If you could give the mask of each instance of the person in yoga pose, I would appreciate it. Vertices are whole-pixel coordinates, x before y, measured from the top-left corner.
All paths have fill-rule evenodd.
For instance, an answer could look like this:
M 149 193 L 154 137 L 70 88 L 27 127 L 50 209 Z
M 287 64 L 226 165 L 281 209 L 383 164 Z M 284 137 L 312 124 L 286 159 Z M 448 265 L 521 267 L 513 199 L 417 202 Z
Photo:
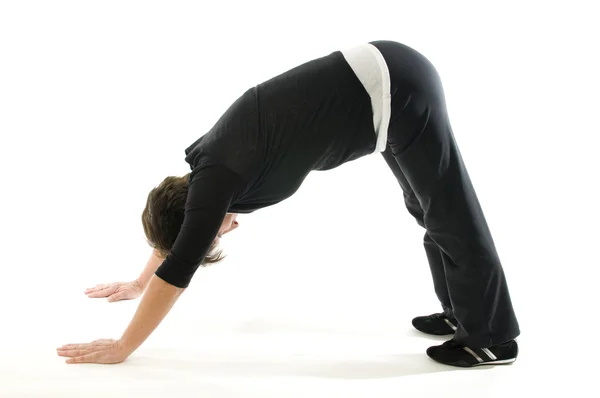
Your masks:
M 143 295 L 136 313 L 120 339 L 61 346 L 57 352 L 71 363 L 119 363 L 129 357 L 157 327 L 190 283 L 199 267 L 218 262 L 223 258 L 218 246 L 221 237 L 239 227 L 237 215 L 250 213 L 285 200 L 297 191 L 309 173 L 329 170 L 371 154 L 381 154 L 402 189 L 403 205 L 425 230 L 424 247 L 431 270 L 435 292 L 441 304 L 441 312 L 413 319 L 413 326 L 424 333 L 450 336 L 445 343 L 427 349 L 427 356 L 444 364 L 463 367 L 514 362 L 518 354 L 517 337 L 520 331 L 509 293 L 506 278 L 488 226 L 452 131 L 441 81 L 435 68 L 424 55 L 405 45 L 394 41 L 375 41 L 331 53 L 298 66 L 249 89 L 233 102 L 212 128 L 185 149 L 185 159 L 191 171 L 183 177 L 169 176 L 150 192 L 142 216 L 143 228 L 153 253 L 140 277 L 135 282 L 100 285 L 85 292 L 90 297 L 108 297 L 109 301 L 132 299 Z

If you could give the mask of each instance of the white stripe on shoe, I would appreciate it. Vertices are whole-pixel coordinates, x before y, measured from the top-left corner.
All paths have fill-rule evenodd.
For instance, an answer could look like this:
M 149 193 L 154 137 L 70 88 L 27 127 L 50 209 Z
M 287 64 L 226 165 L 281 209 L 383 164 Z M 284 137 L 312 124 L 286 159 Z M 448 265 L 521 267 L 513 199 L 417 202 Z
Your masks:
M 493 361 L 494 361 L 498 358 L 487 348 L 482 348 L 481 350 Z
M 498 365 L 509 364 L 515 362 L 517 358 L 511 358 L 502 360 L 498 360 L 497 358 L 488 348 L 484 348 L 480 350 L 485 353 L 491 360 L 486 362 L 471 349 L 468 347 L 463 347 L 463 349 L 474 357 L 478 362 L 472 366 L 487 365 Z
M 463 349 L 474 357 L 479 363 L 483 363 L 484 362 L 482 358 L 477 355 L 473 350 L 468 347 L 463 347 Z
M 444 319 L 444 320 L 455 332 L 457 329 L 458 328 L 447 319 Z
M 510 358 L 510 359 L 485 362 L 474 364 L 473 366 L 492 365 L 503 365 L 510 364 L 516 361 L 516 358 Z

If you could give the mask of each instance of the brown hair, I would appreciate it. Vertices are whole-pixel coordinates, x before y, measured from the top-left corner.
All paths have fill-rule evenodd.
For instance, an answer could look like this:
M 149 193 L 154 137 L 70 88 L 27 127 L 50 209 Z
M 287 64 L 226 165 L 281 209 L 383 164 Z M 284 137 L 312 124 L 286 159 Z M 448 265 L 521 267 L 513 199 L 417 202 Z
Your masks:
M 152 189 L 148 195 L 146 205 L 141 217 L 144 231 L 148 244 L 157 251 L 162 257 L 166 257 L 172 248 L 183 223 L 184 218 L 185 208 L 189 185 L 188 181 L 190 173 L 182 177 L 171 176 L 167 177 L 156 187 Z M 200 265 L 205 266 L 220 262 L 225 257 L 219 248 L 216 239 L 212 244 L 207 254 Z

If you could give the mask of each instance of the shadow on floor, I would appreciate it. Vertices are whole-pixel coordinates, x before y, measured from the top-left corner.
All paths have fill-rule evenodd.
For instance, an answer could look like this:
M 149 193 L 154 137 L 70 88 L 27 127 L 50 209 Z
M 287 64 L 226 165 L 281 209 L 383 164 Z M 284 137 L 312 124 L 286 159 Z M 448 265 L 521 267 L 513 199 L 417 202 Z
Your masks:
M 433 340 L 432 345 L 438 345 L 452 338 L 452 335 L 447 335 L 439 336 L 429 335 L 421 332 L 415 329 L 409 329 L 405 334 L 409 337 L 423 338 L 421 339 Z
M 300 377 L 312 377 L 346 379 L 377 379 L 462 370 L 461 368 L 456 368 L 439 364 L 433 361 L 423 354 L 403 354 L 361 359 L 344 360 L 312 359 L 294 357 L 275 359 L 247 358 L 199 358 L 195 360 L 185 359 L 135 356 L 126 363 L 131 370 L 144 372 L 146 370 L 153 372 L 173 371 L 197 373 L 201 375 L 271 377 L 275 376 Z
M 205 375 L 243 377 L 253 376 L 264 377 L 282 376 L 287 377 L 309 377 L 347 379 L 378 379 L 465 370 L 466 369 L 442 365 L 430 359 L 425 353 L 380 355 L 352 356 L 348 358 L 327 358 L 301 355 L 273 356 L 232 355 L 228 353 L 218 354 L 205 354 L 192 350 L 187 351 L 166 351 L 156 352 L 150 358 L 137 354 L 126 362 L 132 371 L 162 374 L 172 371 Z M 350 334 L 358 334 L 358 331 L 319 327 L 306 328 L 301 326 L 271 323 L 258 320 L 244 323 L 235 332 L 246 334 L 260 334 L 275 331 L 279 332 L 288 330 L 310 332 Z M 431 346 L 441 344 L 453 336 L 430 336 L 411 328 L 400 332 L 399 336 L 431 340 Z M 468 369 L 479 371 L 489 369 L 485 367 Z
M 238 333 L 249 334 L 254 334 L 271 333 L 275 332 L 279 333 L 288 331 L 299 332 L 324 333 L 329 333 L 343 335 L 362 335 L 368 331 L 357 329 L 350 327 L 346 328 L 322 326 L 311 326 L 282 322 L 275 322 L 258 319 L 243 322 L 233 330 Z M 444 342 L 452 338 L 452 335 L 445 335 L 441 336 L 429 335 L 421 332 L 410 326 L 403 330 L 399 328 L 398 333 L 398 337 L 404 336 L 422 338 L 437 341 Z M 437 343 L 432 344 L 437 346 Z

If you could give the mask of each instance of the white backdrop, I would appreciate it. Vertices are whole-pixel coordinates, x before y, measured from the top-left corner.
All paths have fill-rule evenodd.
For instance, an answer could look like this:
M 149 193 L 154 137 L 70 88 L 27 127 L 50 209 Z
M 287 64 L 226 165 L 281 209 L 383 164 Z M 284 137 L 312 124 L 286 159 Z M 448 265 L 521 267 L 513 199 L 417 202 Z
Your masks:
M 597 331 L 598 224 L 598 74 L 596 17 L 589 2 L 518 2 L 510 3 L 402 1 L 336 2 L 297 2 L 15 1 L 0 2 L 0 240 L 3 256 L 0 335 L 6 344 L 0 366 L 0 396 L 91 396 L 130 391 L 129 396 L 200 396 L 305 396 L 425 394 L 452 382 L 476 387 L 472 394 L 516 391 L 518 381 L 528 390 L 571 388 L 584 392 L 597 343 L 589 334 Z M 422 245 L 423 232 L 404 208 L 401 190 L 379 154 L 358 160 L 335 170 L 311 174 L 297 194 L 283 203 L 239 218 L 240 228 L 222 240 L 229 258 L 222 264 L 198 271 L 190 287 L 160 327 L 128 362 L 113 367 L 65 365 L 53 350 L 61 344 L 119 337 L 139 302 L 111 303 L 86 298 L 82 290 L 95 284 L 137 278 L 149 255 L 140 220 L 148 191 L 168 175 L 185 175 L 184 148 L 209 129 L 225 109 L 246 89 L 303 62 L 343 48 L 379 38 L 404 42 L 428 56 L 442 76 L 454 131 L 501 254 L 521 328 L 521 357 L 514 366 L 488 372 L 444 372 L 422 358 L 430 342 L 411 331 L 411 318 L 439 311 Z M 344 355 L 352 356 L 354 367 L 313 362 L 285 368 L 299 358 Z M 370 362 L 375 351 L 389 359 L 377 365 Z

